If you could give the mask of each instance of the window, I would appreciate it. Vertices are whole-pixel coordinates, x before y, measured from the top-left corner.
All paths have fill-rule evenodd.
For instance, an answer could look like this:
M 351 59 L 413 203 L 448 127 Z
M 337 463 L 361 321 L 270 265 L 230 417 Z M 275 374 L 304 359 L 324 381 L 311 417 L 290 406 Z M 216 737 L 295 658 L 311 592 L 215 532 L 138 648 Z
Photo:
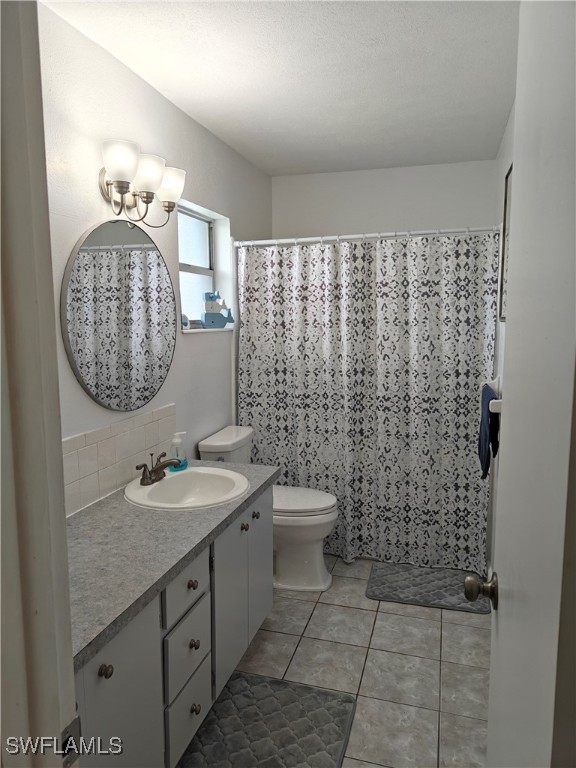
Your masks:
M 203 293 L 214 291 L 213 248 L 213 221 L 202 217 L 183 206 L 178 206 L 177 211 L 179 266 L 181 309 L 182 314 L 186 316 L 190 322 L 192 327 L 198 327 L 204 308 Z

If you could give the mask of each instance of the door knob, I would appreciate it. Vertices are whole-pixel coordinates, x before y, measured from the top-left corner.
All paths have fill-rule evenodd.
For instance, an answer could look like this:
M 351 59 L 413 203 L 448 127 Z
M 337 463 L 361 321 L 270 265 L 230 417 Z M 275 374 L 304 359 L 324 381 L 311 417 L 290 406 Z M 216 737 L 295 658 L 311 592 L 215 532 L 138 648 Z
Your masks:
M 198 588 L 199 584 L 198 580 L 192 579 L 188 581 L 187 585 L 188 589 L 196 590 Z
M 248 531 L 249 529 L 249 524 L 247 523 L 242 523 L 241 526 L 241 531 Z
M 193 704 L 190 709 L 190 713 L 195 715 L 199 715 L 201 711 L 201 705 L 199 704 Z
M 252 514 L 252 519 L 260 519 L 260 512 L 258 511 L 253 511 Z
M 110 679 L 113 675 L 114 669 L 113 665 L 102 664 L 99 668 L 98 672 L 98 676 L 106 679 Z
M 191 639 L 189 643 L 189 648 L 192 650 L 198 650 L 200 647 L 200 640 Z
M 498 605 L 498 579 L 497 574 L 493 572 L 489 582 L 484 582 L 475 574 L 470 574 L 465 577 L 464 584 L 464 592 L 466 599 L 472 602 L 477 600 L 480 595 L 484 596 L 489 598 L 492 604 L 493 609 L 497 611 Z

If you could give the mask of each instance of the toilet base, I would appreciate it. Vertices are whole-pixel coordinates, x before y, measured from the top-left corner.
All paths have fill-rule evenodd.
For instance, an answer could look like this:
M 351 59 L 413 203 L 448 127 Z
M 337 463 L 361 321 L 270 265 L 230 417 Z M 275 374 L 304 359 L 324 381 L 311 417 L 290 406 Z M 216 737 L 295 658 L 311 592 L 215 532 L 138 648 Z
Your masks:
M 332 577 L 325 565 L 323 549 L 324 539 L 332 530 L 338 517 L 335 509 L 326 514 L 310 516 L 302 518 L 274 516 L 274 541 L 275 561 L 274 588 L 298 591 L 325 591 L 332 585 Z
M 318 581 L 318 585 L 308 586 L 290 585 L 278 582 L 274 579 L 274 589 L 280 590 L 310 592 L 325 591 L 331 587 L 332 582 L 332 578 L 331 574 L 327 572 L 328 576 L 328 580 L 322 585 Z

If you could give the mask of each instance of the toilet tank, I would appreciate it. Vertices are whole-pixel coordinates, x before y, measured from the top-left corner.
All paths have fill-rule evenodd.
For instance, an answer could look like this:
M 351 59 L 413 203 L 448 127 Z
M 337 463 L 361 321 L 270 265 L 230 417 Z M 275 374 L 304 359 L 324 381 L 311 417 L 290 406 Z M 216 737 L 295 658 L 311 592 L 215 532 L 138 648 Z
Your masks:
M 232 462 L 246 464 L 250 463 L 253 431 L 252 427 L 234 426 L 229 426 L 201 441 L 198 445 L 201 460 Z

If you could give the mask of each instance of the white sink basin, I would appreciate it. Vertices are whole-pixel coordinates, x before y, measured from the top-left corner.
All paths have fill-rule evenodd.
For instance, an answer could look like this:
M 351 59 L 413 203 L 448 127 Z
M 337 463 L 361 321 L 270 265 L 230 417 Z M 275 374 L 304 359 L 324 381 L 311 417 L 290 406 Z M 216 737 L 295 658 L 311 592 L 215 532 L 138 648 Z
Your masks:
M 215 506 L 232 500 L 242 495 L 249 487 L 249 481 L 242 475 L 232 470 L 208 467 L 194 467 L 178 472 L 166 471 L 165 478 L 149 486 L 140 485 L 140 478 L 136 479 L 128 484 L 125 489 L 125 498 L 134 504 L 150 508 L 185 510 Z

